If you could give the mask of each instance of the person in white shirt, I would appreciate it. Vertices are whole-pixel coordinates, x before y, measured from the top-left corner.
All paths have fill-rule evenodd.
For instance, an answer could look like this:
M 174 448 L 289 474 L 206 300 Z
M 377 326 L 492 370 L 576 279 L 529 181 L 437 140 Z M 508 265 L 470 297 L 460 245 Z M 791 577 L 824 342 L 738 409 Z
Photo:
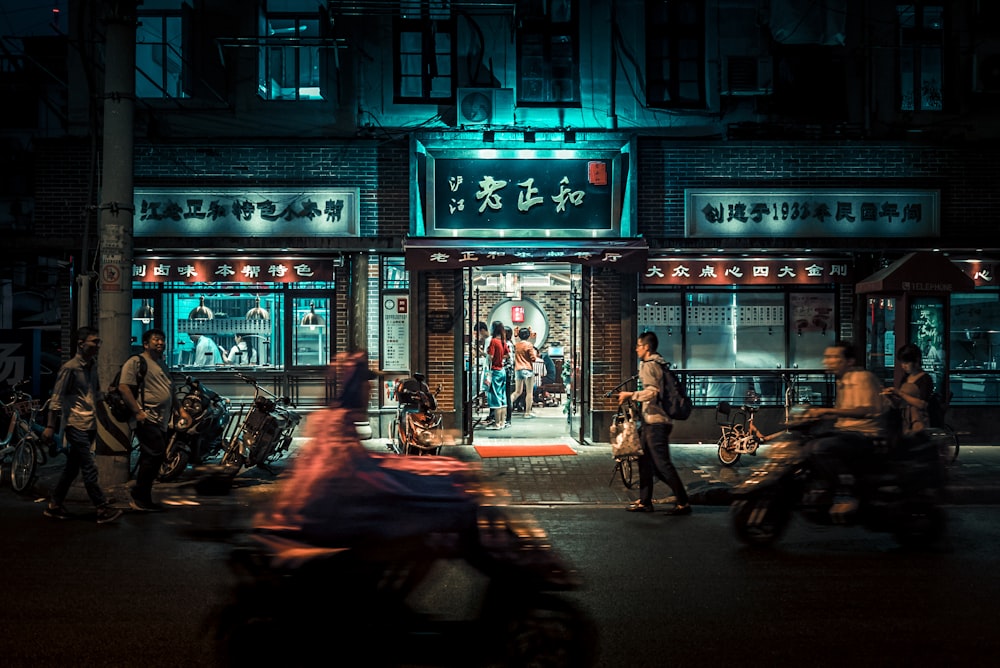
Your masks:
M 236 365 L 247 365 L 255 362 L 255 351 L 249 343 L 245 334 L 235 334 L 235 345 L 232 346 L 228 354 L 225 358 L 226 363 Z
M 215 341 L 210 337 L 201 333 L 193 333 L 189 335 L 194 346 L 194 349 L 190 363 L 195 366 L 211 366 L 224 363 L 226 358 L 223 352 Z

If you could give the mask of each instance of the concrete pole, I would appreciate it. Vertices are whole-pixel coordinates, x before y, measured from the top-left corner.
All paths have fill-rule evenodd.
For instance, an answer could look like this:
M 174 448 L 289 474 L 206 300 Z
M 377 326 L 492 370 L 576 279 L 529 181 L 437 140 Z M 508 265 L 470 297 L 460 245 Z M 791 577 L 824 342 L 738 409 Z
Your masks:
M 98 222 L 100 241 L 98 309 L 98 326 L 103 342 L 98 363 L 102 386 L 106 387 L 130 352 L 134 210 L 133 171 L 133 141 L 135 90 L 136 0 L 107 0 L 104 7 L 106 24 L 103 138 Z M 101 485 L 110 486 L 126 483 L 129 472 L 128 452 L 121 449 L 124 444 L 99 439 L 96 451 Z

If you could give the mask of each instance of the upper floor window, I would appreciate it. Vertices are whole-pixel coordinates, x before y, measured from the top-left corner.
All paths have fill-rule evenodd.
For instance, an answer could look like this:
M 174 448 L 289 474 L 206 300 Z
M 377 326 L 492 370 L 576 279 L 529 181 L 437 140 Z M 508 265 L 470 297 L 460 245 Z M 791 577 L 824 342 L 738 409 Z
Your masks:
M 943 105 L 944 8 L 939 5 L 910 4 L 896 6 L 899 25 L 899 59 L 900 107 L 901 111 L 942 111 Z
M 177 98 L 190 97 L 186 84 L 187 68 L 184 57 L 182 3 L 175 0 L 171 2 L 148 2 L 143 5 L 143 11 L 138 12 L 138 23 L 136 35 L 136 95 L 140 98 Z
M 258 91 L 261 97 L 268 100 L 323 100 L 322 77 L 324 51 L 321 31 L 319 6 L 316 0 L 263 0 L 260 21 L 260 41 Z
M 519 105 L 540 107 L 567 106 L 580 106 L 579 29 L 577 0 L 519 0 L 516 5 L 517 29 L 517 92 Z
M 645 37 L 646 41 L 646 100 L 649 107 L 670 108 L 706 108 L 705 59 L 705 9 L 703 0 L 647 0 L 646 5 Z
M 400 3 L 400 12 L 393 22 L 395 59 L 394 78 L 394 97 L 396 102 L 423 103 L 436 103 L 453 100 L 455 91 L 454 66 L 456 57 L 455 24 L 451 14 L 449 1 L 408 0 Z

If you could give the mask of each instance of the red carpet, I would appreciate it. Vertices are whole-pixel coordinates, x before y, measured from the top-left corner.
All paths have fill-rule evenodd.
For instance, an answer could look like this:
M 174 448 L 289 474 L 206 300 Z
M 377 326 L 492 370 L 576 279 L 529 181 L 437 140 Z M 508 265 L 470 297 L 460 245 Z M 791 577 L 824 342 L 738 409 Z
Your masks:
M 563 444 L 539 445 L 478 445 L 474 446 L 478 454 L 483 458 L 510 457 L 553 456 L 566 455 L 576 455 L 576 453 L 570 446 Z

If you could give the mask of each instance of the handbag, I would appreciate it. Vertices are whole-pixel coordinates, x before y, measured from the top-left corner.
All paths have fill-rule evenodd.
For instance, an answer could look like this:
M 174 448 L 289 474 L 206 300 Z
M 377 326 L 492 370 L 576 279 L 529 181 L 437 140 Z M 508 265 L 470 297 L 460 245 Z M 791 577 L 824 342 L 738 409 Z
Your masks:
M 638 434 L 639 422 L 639 408 L 630 399 L 620 405 L 610 427 L 610 443 L 614 457 L 629 456 L 637 456 L 643 454 Z

